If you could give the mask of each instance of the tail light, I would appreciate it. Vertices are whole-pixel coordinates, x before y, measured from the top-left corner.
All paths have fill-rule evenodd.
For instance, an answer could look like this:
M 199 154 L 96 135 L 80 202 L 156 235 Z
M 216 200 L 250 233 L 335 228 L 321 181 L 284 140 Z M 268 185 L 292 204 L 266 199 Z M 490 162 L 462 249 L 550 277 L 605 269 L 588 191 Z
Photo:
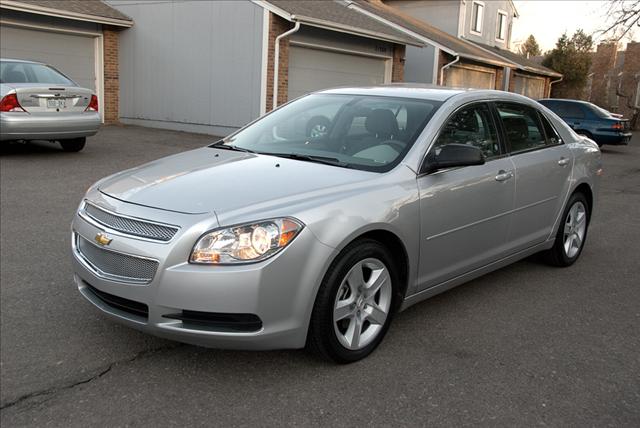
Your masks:
M 98 99 L 96 95 L 92 95 L 88 107 L 84 110 L 87 111 L 93 111 L 98 112 L 99 108 L 98 101 Z
M 0 101 L 0 112 L 26 112 L 19 103 L 17 97 L 16 93 L 12 93 L 5 96 Z
M 612 125 L 612 127 L 613 129 L 618 131 L 623 130 L 623 124 L 621 122 L 617 122 Z

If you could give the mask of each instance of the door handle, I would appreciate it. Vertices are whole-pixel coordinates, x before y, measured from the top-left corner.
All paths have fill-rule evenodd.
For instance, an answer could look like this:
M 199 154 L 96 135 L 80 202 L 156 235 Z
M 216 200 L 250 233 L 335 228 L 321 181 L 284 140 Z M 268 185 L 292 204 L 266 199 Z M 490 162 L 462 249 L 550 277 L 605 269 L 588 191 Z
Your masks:
M 568 158 L 562 157 L 558 160 L 558 165 L 563 166 L 563 167 L 569 164 L 570 160 Z
M 501 182 L 505 181 L 513 177 L 514 175 L 512 171 L 510 171 L 500 170 L 496 176 L 495 175 L 495 180 Z

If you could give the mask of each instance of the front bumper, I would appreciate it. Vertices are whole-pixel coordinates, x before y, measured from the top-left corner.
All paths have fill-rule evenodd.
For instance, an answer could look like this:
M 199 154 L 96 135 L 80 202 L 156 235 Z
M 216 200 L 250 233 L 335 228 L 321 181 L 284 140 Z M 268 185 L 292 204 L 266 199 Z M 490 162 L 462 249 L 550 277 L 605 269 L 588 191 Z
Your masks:
M 123 214 L 165 222 L 170 215 L 173 224 L 181 224 L 180 230 L 169 243 L 152 242 L 115 234 L 110 229 L 95 224 L 76 214 L 72 226 L 73 234 L 91 241 L 100 231 L 113 237 L 109 249 L 158 260 L 158 268 L 152 280 L 146 284 L 132 284 L 105 278 L 87 265 L 77 248 L 73 247 L 74 282 L 83 296 L 110 317 L 136 329 L 164 338 L 202 346 L 235 349 L 265 350 L 269 349 L 300 348 L 304 346 L 311 312 L 318 286 L 334 250 L 318 241 L 306 227 L 288 247 L 272 258 L 260 263 L 232 266 L 209 266 L 188 264 L 187 258 L 196 239 L 212 226 L 210 216 L 179 214 L 128 204 L 103 196 L 103 201 L 108 203 L 111 210 Z M 196 324 L 169 317 L 183 311 L 234 315 L 250 314 L 259 318 L 261 325 L 253 331 L 232 331 L 207 324 Z M 101 292 L 148 307 L 147 316 L 137 314 L 100 297 Z
M 2 112 L 0 116 L 0 141 L 13 140 L 53 140 L 68 139 L 91 136 L 97 133 L 101 125 L 101 119 L 99 113 L 95 112 L 63 113 L 65 114 L 46 113 L 32 114 L 21 112 Z

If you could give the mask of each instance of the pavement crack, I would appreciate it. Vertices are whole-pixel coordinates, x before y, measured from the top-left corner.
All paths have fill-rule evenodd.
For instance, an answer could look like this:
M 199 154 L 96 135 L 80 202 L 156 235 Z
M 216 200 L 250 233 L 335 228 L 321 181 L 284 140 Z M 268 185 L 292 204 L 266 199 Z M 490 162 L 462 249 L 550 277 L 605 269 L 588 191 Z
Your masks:
M 89 378 L 83 379 L 60 386 L 56 386 L 42 390 L 25 394 L 15 399 L 5 403 L 0 406 L 0 411 L 6 410 L 26 401 L 39 397 L 55 395 L 63 391 L 71 389 L 84 384 L 90 383 L 100 378 L 110 372 L 114 367 L 133 362 L 141 358 L 147 357 L 161 352 L 177 348 L 182 345 L 180 343 L 141 351 L 129 358 L 112 362 Z

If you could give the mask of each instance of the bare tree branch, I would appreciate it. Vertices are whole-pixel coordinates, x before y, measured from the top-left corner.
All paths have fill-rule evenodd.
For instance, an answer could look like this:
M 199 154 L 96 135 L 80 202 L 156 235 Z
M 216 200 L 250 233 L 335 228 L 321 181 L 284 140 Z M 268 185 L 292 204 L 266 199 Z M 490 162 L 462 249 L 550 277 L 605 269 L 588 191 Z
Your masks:
M 632 32 L 636 27 L 640 28 L 640 0 L 613 0 L 608 5 L 607 10 L 604 15 L 605 19 L 607 23 L 605 27 L 594 32 L 594 35 L 598 35 L 609 38 L 616 41 L 620 41 Z

